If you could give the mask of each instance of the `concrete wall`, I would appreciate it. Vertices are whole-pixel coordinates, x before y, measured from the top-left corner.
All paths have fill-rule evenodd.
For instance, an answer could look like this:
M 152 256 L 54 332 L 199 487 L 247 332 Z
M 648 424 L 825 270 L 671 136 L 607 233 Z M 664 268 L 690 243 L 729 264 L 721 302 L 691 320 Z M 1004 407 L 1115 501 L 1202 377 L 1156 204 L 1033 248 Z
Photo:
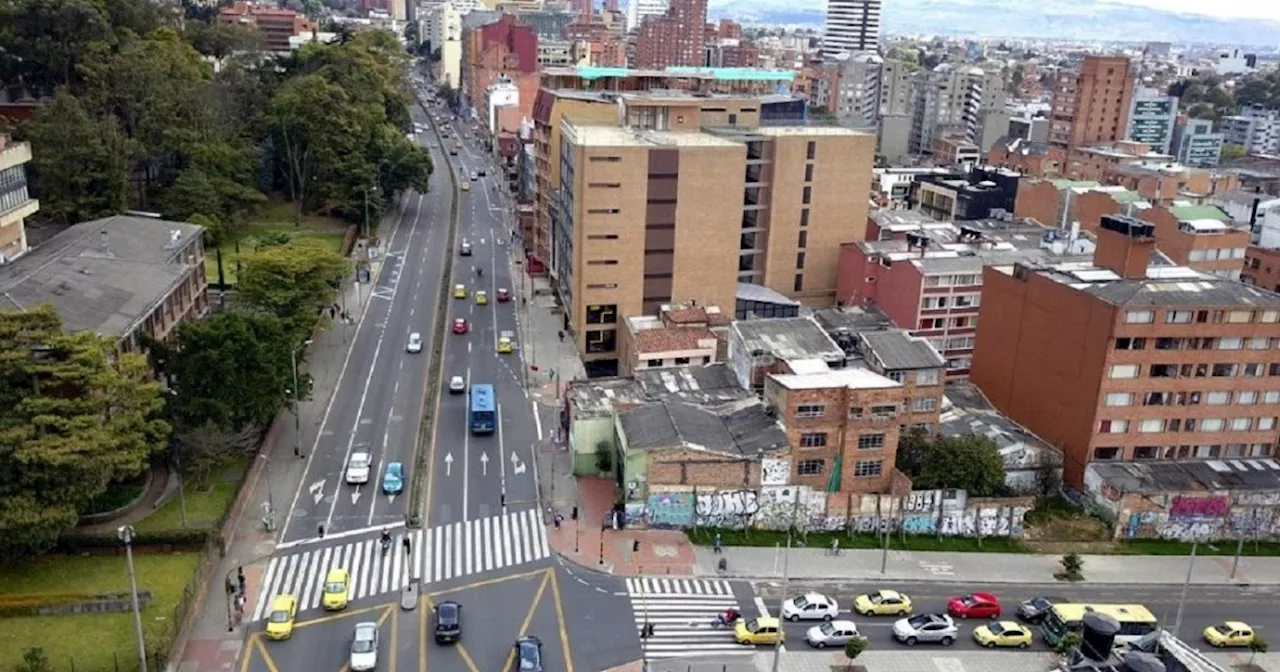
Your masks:
M 1033 498 L 981 499 L 968 497 L 964 491 L 944 490 L 913 491 L 904 496 L 849 493 L 830 493 L 805 486 L 762 486 L 758 488 L 725 489 L 650 485 L 645 501 L 627 501 L 627 518 L 629 526 L 683 529 L 699 527 L 786 529 L 794 522 L 799 529 L 870 531 L 885 528 L 910 534 L 940 534 L 950 536 L 993 536 L 1020 537 L 1023 532 L 1023 518 L 1033 505 Z
M 1092 469 L 1086 471 L 1086 485 L 1095 502 L 1114 513 L 1116 520 L 1114 539 L 1163 539 L 1188 541 L 1234 540 L 1242 536 L 1247 540 L 1280 541 L 1280 490 L 1262 491 L 1201 491 L 1163 494 L 1119 493 L 1101 484 Z
M 601 441 L 607 442 L 615 451 L 619 451 L 618 436 L 615 430 L 615 420 L 611 414 L 597 418 L 575 419 L 571 424 L 569 440 L 574 462 L 574 474 L 579 475 L 597 475 L 595 453 L 597 444 Z

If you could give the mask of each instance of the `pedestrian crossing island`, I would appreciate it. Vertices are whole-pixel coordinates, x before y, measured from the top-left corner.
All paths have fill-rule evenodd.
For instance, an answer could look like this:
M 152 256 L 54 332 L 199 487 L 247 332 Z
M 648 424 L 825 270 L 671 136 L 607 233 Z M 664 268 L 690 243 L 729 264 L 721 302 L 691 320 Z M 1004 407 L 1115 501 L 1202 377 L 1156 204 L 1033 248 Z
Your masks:
M 289 593 L 298 597 L 298 610 L 319 609 L 325 575 L 333 568 L 346 569 L 350 575 L 349 599 L 356 600 L 401 590 L 411 581 L 430 584 L 516 567 L 550 557 L 550 549 L 545 530 L 537 511 L 533 509 L 409 531 L 401 530 L 392 534 L 393 542 L 385 553 L 382 549 L 378 536 L 303 550 L 274 557 L 269 561 L 252 617 L 256 621 L 265 618 L 272 597 Z M 403 551 L 405 538 L 409 540 L 408 553 Z
M 729 608 L 740 608 L 729 581 L 723 580 L 695 579 L 628 578 L 626 583 L 638 634 L 646 622 L 652 625 L 652 636 L 641 641 L 647 659 L 751 653 L 752 649 L 736 645 L 731 628 L 712 628 L 712 622 Z

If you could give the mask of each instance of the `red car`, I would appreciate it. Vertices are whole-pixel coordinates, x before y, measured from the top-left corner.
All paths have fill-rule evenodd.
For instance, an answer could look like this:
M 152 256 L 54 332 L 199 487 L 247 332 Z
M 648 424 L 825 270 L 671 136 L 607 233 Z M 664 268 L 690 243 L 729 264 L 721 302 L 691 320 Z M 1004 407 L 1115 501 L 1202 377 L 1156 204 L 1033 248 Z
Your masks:
M 496 298 L 498 302 L 505 302 L 509 301 L 510 296 L 508 290 L 504 288 L 497 289 Z
M 462 318 L 456 318 L 453 323 L 452 330 L 454 334 L 466 334 L 469 329 L 466 319 Z
M 998 618 L 1001 613 L 1001 607 L 997 598 L 992 593 L 978 592 L 961 596 L 950 598 L 948 604 L 948 612 L 951 616 L 959 618 L 976 618 L 991 619 Z

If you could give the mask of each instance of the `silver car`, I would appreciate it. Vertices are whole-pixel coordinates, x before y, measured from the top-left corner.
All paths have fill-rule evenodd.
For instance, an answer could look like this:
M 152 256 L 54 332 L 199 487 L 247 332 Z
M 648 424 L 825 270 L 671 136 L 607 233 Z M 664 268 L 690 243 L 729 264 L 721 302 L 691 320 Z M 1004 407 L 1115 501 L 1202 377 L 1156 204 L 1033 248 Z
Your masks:
M 353 672 L 362 672 L 374 670 L 377 665 L 379 642 L 379 633 L 377 624 L 373 622 L 361 622 L 356 625 L 352 642 L 349 666 Z
M 939 643 L 945 646 L 949 646 L 955 642 L 958 634 L 958 629 L 950 615 L 940 614 L 920 614 L 896 621 L 893 627 L 893 635 L 896 640 L 909 646 L 913 646 L 918 643 Z
M 849 640 L 861 637 L 856 625 L 852 621 L 844 620 L 835 620 L 811 627 L 806 634 L 806 642 L 815 648 L 838 647 L 842 648 Z

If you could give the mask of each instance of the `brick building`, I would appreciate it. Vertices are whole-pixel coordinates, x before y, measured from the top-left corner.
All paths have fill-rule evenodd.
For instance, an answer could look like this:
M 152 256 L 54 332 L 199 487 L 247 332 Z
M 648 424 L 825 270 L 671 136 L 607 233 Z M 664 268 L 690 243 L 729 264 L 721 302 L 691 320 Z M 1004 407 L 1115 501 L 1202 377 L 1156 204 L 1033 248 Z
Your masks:
M 661 17 L 647 17 L 641 25 L 636 40 L 635 67 L 642 69 L 663 69 L 673 66 L 698 67 L 704 65 L 705 28 L 707 23 L 707 0 L 671 0 L 665 14 Z
M 316 30 L 316 25 L 308 20 L 306 16 L 292 10 L 260 6 L 242 0 L 238 0 L 231 7 L 224 7 L 219 10 L 218 17 L 220 21 L 252 28 L 258 31 L 263 37 L 267 51 L 276 52 L 287 52 L 291 50 L 290 38 L 297 36 L 304 32 Z
M 1280 295 L 1182 267 L 1148 268 L 1156 243 L 1154 225 L 1130 218 L 1113 216 L 1102 219 L 1094 267 L 1019 264 L 987 268 L 971 379 L 1001 412 L 1064 451 L 1064 480 L 1073 487 L 1083 487 L 1086 467 L 1094 461 L 1194 460 L 1272 456 L 1277 438 L 1276 417 L 1280 396 Z
M 712 306 L 706 307 L 687 304 L 662 305 L 657 315 L 642 315 L 630 316 L 623 321 L 624 330 L 620 345 L 619 367 L 621 375 L 628 375 L 637 370 L 648 370 L 700 364 L 710 364 L 724 359 L 727 353 L 727 331 L 733 317 Z
M 1265 289 L 1280 292 L 1280 249 L 1264 247 L 1259 245 L 1252 245 L 1247 248 L 1244 265 L 1240 278 L 1242 282 Z
M 1055 81 L 1051 106 L 1049 143 L 1069 149 L 1125 140 L 1135 83 L 1135 77 L 1127 57 L 1107 57 L 1090 55 L 1086 57 L 1077 70 L 1059 72 Z
M 463 32 L 463 73 L 462 92 L 474 110 L 485 110 L 489 88 L 505 77 L 518 88 L 518 106 L 522 119 L 531 116 L 534 102 L 539 86 L 537 55 L 538 38 L 534 30 L 519 23 L 518 19 L 510 14 L 503 14 L 495 21 Z

